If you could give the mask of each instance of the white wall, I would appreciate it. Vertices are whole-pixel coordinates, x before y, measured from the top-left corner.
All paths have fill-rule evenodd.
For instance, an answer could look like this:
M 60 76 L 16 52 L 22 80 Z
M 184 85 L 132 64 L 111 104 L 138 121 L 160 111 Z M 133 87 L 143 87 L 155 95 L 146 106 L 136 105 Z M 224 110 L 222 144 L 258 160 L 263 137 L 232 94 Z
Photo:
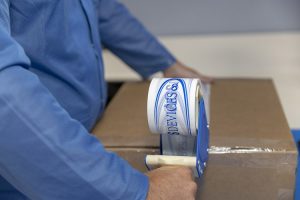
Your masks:
M 132 12 L 155 34 L 162 35 L 210 34 L 231 33 L 285 31 L 300 30 L 300 0 L 119 0 L 129 7 Z
M 202 72 L 217 77 L 268 77 L 273 78 L 276 86 L 289 123 L 292 128 L 300 128 L 300 33 L 263 33 L 261 34 L 241 34 L 225 35 L 205 36 L 201 35 L 195 36 L 170 36 L 161 38 L 162 42 L 176 55 L 178 59 L 190 66 Z M 136 80 L 140 77 L 130 70 L 120 61 L 108 52 L 104 52 L 104 56 L 106 68 L 106 78 L 109 80 Z

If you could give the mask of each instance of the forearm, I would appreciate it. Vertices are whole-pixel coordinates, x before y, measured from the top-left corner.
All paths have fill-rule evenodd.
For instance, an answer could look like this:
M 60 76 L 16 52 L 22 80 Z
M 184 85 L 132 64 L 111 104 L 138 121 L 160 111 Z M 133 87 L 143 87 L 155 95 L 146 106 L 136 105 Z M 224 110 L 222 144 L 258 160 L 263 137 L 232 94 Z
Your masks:
M 78 200 L 89 199 L 140 199 L 145 198 L 148 188 L 148 180 L 146 176 L 136 171 L 117 155 L 107 152 L 96 138 L 89 134 L 85 128 L 76 120 L 72 119 L 68 113 L 64 110 L 49 91 L 40 81 L 36 75 L 25 68 L 30 68 L 30 61 L 23 49 L 10 35 L 9 24 L 9 0 L 0 1 L 0 95 L 0 174 L 11 184 L 31 199 L 55 200 L 66 199 Z
M 91 136 L 80 123 L 74 120 L 65 112 L 51 95 L 46 88 L 41 85 L 37 77 L 30 72 L 20 67 L 11 67 L 0 72 L 0 118 L 1 116 L 0 129 L 1 136 L 0 145 L 0 174 L 4 177 L 19 190 L 32 199 L 70 199 L 74 200 L 89 199 L 142 199 L 146 195 L 148 187 L 148 179 L 143 175 L 133 169 L 124 161 L 114 154 L 107 152 L 95 137 Z
M 123 5 L 114 0 L 99 0 L 97 11 L 99 14 L 99 27 L 101 39 L 104 45 L 145 78 L 156 72 L 164 70 L 175 63 L 177 61 L 172 54 L 143 26 Z

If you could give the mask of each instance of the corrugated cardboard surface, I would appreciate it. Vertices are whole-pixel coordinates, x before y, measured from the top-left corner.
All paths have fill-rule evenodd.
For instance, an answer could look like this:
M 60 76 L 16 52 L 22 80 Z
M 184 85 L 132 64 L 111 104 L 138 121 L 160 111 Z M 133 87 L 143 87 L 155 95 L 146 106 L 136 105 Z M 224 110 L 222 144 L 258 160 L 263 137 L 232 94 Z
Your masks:
M 277 94 L 272 81 L 264 79 L 219 79 L 211 86 L 210 109 L 211 118 L 210 129 L 211 133 L 210 144 L 216 149 L 225 147 L 233 150 L 229 152 L 220 152 L 212 151 L 210 156 L 205 174 L 199 181 L 198 199 L 292 199 L 297 152 Z M 159 154 L 159 136 L 150 133 L 147 123 L 146 108 L 149 82 L 125 83 L 109 105 L 102 119 L 95 127 L 93 132 L 107 148 L 114 151 L 127 160 L 135 167 L 145 172 L 144 159 L 145 154 Z
M 211 114 L 211 145 L 218 146 L 248 146 L 270 148 L 291 150 L 295 150 L 295 146 L 292 139 L 289 128 L 273 83 L 271 80 L 244 79 L 226 80 L 222 80 L 216 81 L 212 88 L 211 95 L 211 104 L 210 108 Z
M 269 200 L 275 199 L 286 200 L 293 200 L 295 168 L 291 163 L 296 161 L 296 155 L 292 153 L 287 154 L 283 153 L 270 154 L 268 153 L 260 153 L 258 154 L 226 154 L 220 157 L 219 155 L 210 155 L 209 161 L 203 177 L 197 180 L 198 188 L 197 195 L 197 199 L 202 200 Z M 147 168 L 145 166 L 143 161 L 146 155 L 151 154 L 157 154 L 160 152 L 156 149 L 148 148 L 108 148 L 109 151 L 113 151 L 126 160 L 134 167 L 142 172 L 147 172 Z
M 290 150 L 295 150 L 295 146 L 292 139 L 289 128 L 272 81 L 263 79 L 221 79 L 216 81 L 211 88 L 211 99 L 210 106 L 211 122 L 210 126 L 211 134 L 210 146 L 234 147 L 238 146 L 247 147 L 257 147 Z M 126 83 L 118 92 L 109 105 L 102 119 L 95 127 L 93 132 L 102 142 L 107 147 L 121 147 L 125 146 L 132 147 L 159 147 L 159 136 L 150 133 L 147 122 L 147 116 L 146 112 L 147 106 L 147 97 L 149 82 L 138 82 L 136 83 Z
M 112 100 L 108 106 L 101 121 L 94 128 L 93 132 L 102 142 L 105 146 L 110 147 L 159 147 L 159 136 L 150 133 L 147 122 L 147 96 L 148 92 L 149 82 L 137 82 L 135 83 L 127 83 L 123 85 L 119 91 Z
M 277 169 L 269 168 L 250 168 L 246 167 L 224 166 L 214 166 L 214 165 L 207 168 L 203 177 L 199 181 L 198 186 L 198 190 L 197 199 L 212 200 L 222 200 L 226 199 L 235 200 L 293 200 L 293 174 L 288 173 L 284 171 L 278 171 Z

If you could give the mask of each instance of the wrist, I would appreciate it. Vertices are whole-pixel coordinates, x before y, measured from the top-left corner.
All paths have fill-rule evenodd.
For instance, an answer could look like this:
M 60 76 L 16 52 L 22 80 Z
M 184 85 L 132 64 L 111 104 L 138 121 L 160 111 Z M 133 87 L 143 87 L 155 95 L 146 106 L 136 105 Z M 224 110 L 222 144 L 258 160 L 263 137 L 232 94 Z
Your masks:
M 177 60 L 174 64 L 164 70 L 163 73 L 164 77 L 178 77 L 178 74 L 179 76 L 181 70 L 186 67 L 178 61 Z

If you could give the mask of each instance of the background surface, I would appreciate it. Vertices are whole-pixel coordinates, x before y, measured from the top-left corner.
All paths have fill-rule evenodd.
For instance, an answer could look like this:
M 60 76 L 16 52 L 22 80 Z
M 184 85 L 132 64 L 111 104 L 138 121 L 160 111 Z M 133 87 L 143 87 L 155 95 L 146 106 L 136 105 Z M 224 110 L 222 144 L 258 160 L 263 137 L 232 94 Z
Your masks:
M 300 0 L 254 0 L 250 1 L 244 0 L 155 0 L 121 0 L 154 34 L 158 35 L 161 40 L 179 60 L 200 71 L 216 77 L 240 77 L 263 78 L 273 78 L 291 129 L 300 129 Z M 110 81 L 131 80 L 140 80 L 139 76 L 127 67 L 109 52 L 105 51 L 104 58 L 106 69 L 106 79 Z

